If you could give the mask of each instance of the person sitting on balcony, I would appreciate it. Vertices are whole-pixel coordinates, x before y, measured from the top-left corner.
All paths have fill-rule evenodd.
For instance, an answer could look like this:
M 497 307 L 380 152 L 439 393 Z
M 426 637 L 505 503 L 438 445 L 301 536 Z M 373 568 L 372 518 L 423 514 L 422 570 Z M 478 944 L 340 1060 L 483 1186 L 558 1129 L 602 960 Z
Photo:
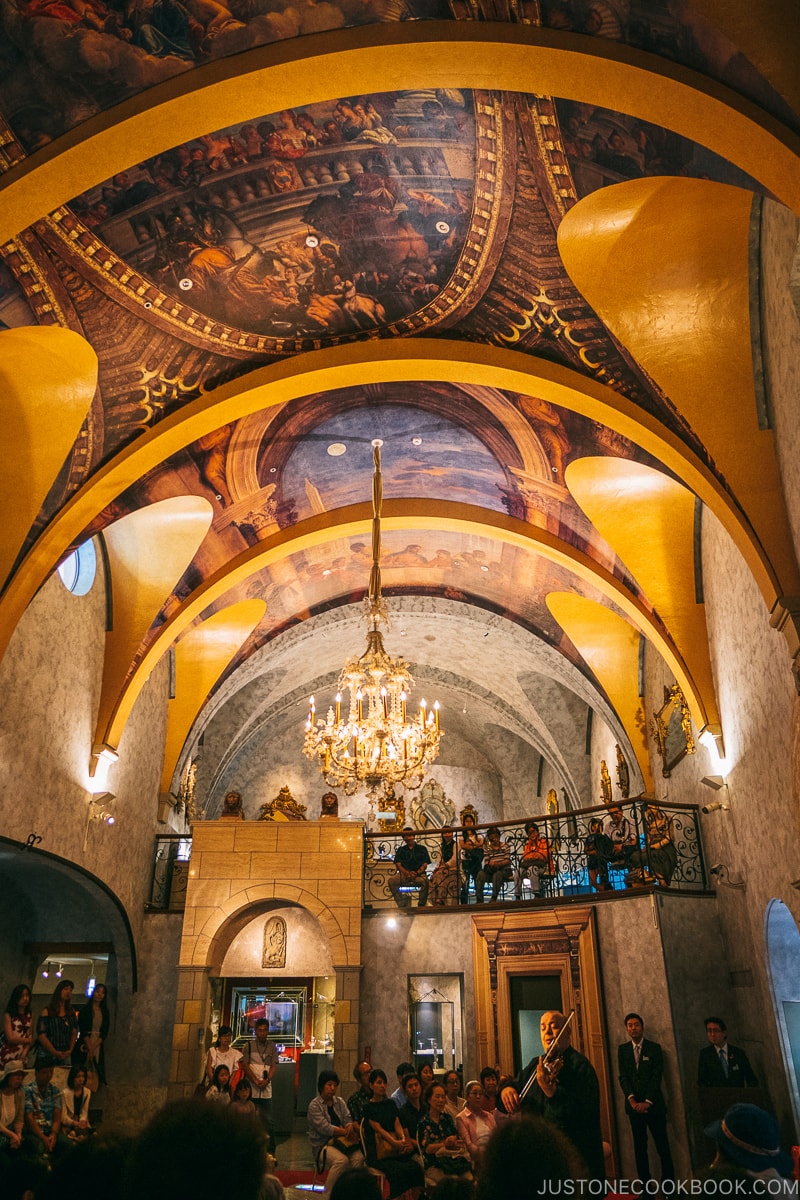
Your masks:
M 643 875 L 649 869 L 658 884 L 662 886 L 669 886 L 678 862 L 677 850 L 673 838 L 672 821 L 654 801 L 644 803 L 642 810 L 645 836 L 645 849 L 634 851 L 629 860 L 631 867 L 641 869 Z
M 509 845 L 502 842 L 499 829 L 492 825 L 487 831 L 483 865 L 476 878 L 476 901 L 482 904 L 484 900 L 484 889 L 487 882 L 491 882 L 492 888 L 491 902 L 496 902 L 502 885 L 513 877 Z
M 482 837 L 478 834 L 476 817 L 471 812 L 465 812 L 462 816 L 463 831 L 461 837 L 461 867 L 463 874 L 463 882 L 461 887 L 460 898 L 462 904 L 466 904 L 468 900 L 469 886 L 470 879 L 476 880 L 478 873 L 482 867 L 484 852 L 484 843 Z
M 606 819 L 603 828 L 603 832 L 610 840 L 612 844 L 612 865 L 627 869 L 631 855 L 637 847 L 636 837 L 628 817 L 623 814 L 623 810 L 618 805 L 609 809 L 609 815 Z
M 445 906 L 450 900 L 454 903 L 458 902 L 459 891 L 455 852 L 455 844 L 453 830 L 448 827 L 441 830 L 440 861 L 432 873 L 430 882 L 431 892 L 431 902 L 433 906 Z
M 536 895 L 542 894 L 542 875 L 552 876 L 555 872 L 554 864 L 550 851 L 547 838 L 541 835 L 538 825 L 532 820 L 528 820 L 524 826 L 527 839 L 523 849 L 515 880 L 515 891 L 516 899 L 521 899 L 524 880 L 529 879 L 532 892 Z
M 415 843 L 416 834 L 413 828 L 405 827 L 402 832 L 403 844 L 397 851 L 394 859 L 398 872 L 389 878 L 388 886 L 399 909 L 408 909 L 410 905 L 410 898 L 407 892 L 400 889 L 419 888 L 418 908 L 425 906 L 428 898 L 429 883 L 427 868 L 430 864 L 430 857 L 426 848 Z
M 588 835 L 584 843 L 584 847 L 587 857 L 587 865 L 590 884 L 597 891 L 613 890 L 608 878 L 608 869 L 609 863 L 613 858 L 613 845 L 610 838 L 603 832 L 603 823 L 598 817 L 590 818 Z

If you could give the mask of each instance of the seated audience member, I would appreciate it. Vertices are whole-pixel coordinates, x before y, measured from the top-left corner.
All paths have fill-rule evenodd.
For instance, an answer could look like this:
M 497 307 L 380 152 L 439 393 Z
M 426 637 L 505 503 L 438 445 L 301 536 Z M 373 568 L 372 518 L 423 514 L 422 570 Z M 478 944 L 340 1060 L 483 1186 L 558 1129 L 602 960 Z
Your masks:
M 58 1089 L 52 1082 L 53 1068 L 50 1064 L 36 1067 L 34 1080 L 24 1086 L 25 1124 L 23 1147 L 25 1151 L 37 1157 L 58 1156 L 66 1141 L 61 1132 L 62 1114 L 62 1098 Z
M 458 1072 L 454 1070 L 446 1071 L 443 1079 L 446 1095 L 445 1108 L 454 1121 L 465 1105 L 465 1101 L 461 1096 L 461 1078 Z
M 204 1095 L 206 1100 L 228 1105 L 231 1099 L 230 1080 L 230 1070 L 225 1064 L 220 1064 L 213 1071 L 211 1084 Z
M 353 1073 L 354 1078 L 359 1085 L 358 1090 L 349 1097 L 347 1104 L 352 1119 L 360 1124 L 364 1114 L 364 1108 L 371 1098 L 372 1091 L 368 1081 L 372 1068 L 369 1062 L 363 1060 L 355 1066 Z
M 484 1067 L 479 1075 L 484 1094 L 482 1104 L 485 1111 L 494 1113 L 497 1120 L 497 1113 L 506 1114 L 500 1103 L 499 1077 L 497 1071 L 491 1067 Z
M 491 900 L 496 903 L 502 885 L 512 878 L 510 847 L 502 842 L 499 829 L 492 825 L 487 831 L 484 847 L 483 864 L 476 878 L 476 902 L 484 903 L 484 890 L 487 883 L 491 883 L 492 891 Z
M 470 813 L 465 813 L 462 818 L 463 830 L 461 837 L 461 868 L 464 878 L 461 886 L 460 899 L 462 904 L 466 904 L 468 900 L 470 878 L 475 882 L 482 865 L 484 852 L 484 845 L 483 838 L 478 834 L 476 826 L 476 818 Z
M 240 1079 L 235 1089 L 234 1096 L 230 1103 L 231 1112 L 232 1111 L 242 1115 L 253 1117 L 257 1117 L 256 1108 L 252 1101 L 252 1089 L 248 1079 Z
M 401 1124 L 412 1140 L 416 1140 L 419 1122 L 426 1110 L 422 1097 L 422 1085 L 418 1076 L 414 1074 L 404 1076 L 402 1086 L 407 1101 L 399 1110 Z
M 609 809 L 609 815 L 606 819 L 603 828 L 603 832 L 610 840 L 612 844 L 612 865 L 627 869 L 630 857 L 637 846 L 636 837 L 629 818 L 623 814 L 623 810 L 618 805 Z
M 427 1090 L 427 1089 L 434 1080 L 434 1071 L 432 1066 L 426 1062 L 420 1068 L 418 1072 L 422 1086 L 424 1096 Z
M 523 848 L 515 880 L 515 899 L 521 899 L 524 880 L 530 879 L 531 890 L 536 895 L 541 894 L 543 884 L 540 876 L 547 875 L 552 876 L 555 870 L 547 839 L 541 835 L 537 824 L 530 820 L 525 823 L 526 842 Z
M 326 1192 L 329 1192 L 341 1174 L 348 1169 L 364 1166 L 364 1159 L 361 1150 L 359 1125 L 352 1118 L 344 1100 L 336 1094 L 339 1083 L 338 1075 L 333 1070 L 322 1070 L 317 1078 L 318 1094 L 309 1105 L 307 1114 L 308 1136 L 318 1169 L 327 1171 Z
M 400 1122 L 397 1107 L 387 1096 L 387 1082 L 385 1073 L 378 1068 L 371 1072 L 369 1080 L 373 1091 L 372 1099 L 366 1108 L 363 1128 L 367 1161 L 370 1166 L 376 1167 L 386 1175 L 390 1190 L 390 1200 L 408 1191 L 408 1200 L 417 1200 L 423 1190 L 424 1176 L 421 1168 L 413 1157 L 417 1148 L 403 1129 Z
M 745 1052 L 739 1048 L 728 1044 L 727 1037 L 727 1026 L 721 1017 L 707 1017 L 704 1022 L 709 1044 L 699 1052 L 697 1084 L 701 1087 L 758 1087 L 758 1080 Z
M 66 1087 L 62 1093 L 62 1129 L 69 1138 L 76 1139 L 88 1136 L 92 1131 L 89 1121 L 89 1108 L 92 1093 L 86 1085 L 86 1070 L 81 1066 L 74 1066 L 69 1073 Z
M 794 1165 L 791 1155 L 781 1149 L 777 1123 L 772 1115 L 755 1105 L 739 1103 L 730 1107 L 722 1118 L 706 1127 L 705 1134 L 716 1143 L 717 1153 L 708 1173 L 710 1178 L 728 1177 L 762 1181 L 759 1192 L 770 1196 L 789 1194 L 790 1180 Z
M 365 1168 L 349 1171 L 338 1179 L 330 1194 L 330 1200 L 382 1200 L 382 1190 L 378 1177 Z
M 536 1117 L 522 1116 L 519 1120 L 505 1122 L 487 1142 L 475 1200 L 508 1200 L 512 1197 L 532 1197 L 558 1193 L 562 1190 L 551 1185 L 582 1177 L 585 1173 L 575 1149 L 566 1137 L 550 1123 Z
M 36 1200 L 86 1200 L 87 1191 L 100 1200 L 120 1200 L 125 1194 L 127 1171 L 134 1143 L 132 1137 L 98 1131 L 94 1136 L 73 1142 L 70 1151 L 62 1156 L 49 1174 L 45 1187 L 35 1192 Z M 5 1199 L 6 1193 L 0 1190 Z
M 497 1126 L 495 1112 L 484 1109 L 484 1091 L 480 1081 L 472 1080 L 466 1086 L 466 1103 L 456 1119 L 456 1126 L 474 1168 L 478 1170 L 481 1164 L 486 1144 Z
M 656 803 L 650 802 L 643 805 L 642 814 L 645 836 L 645 850 L 635 850 L 631 855 L 629 861 L 631 867 L 641 869 L 643 873 L 650 870 L 660 886 L 669 886 L 678 862 L 677 850 L 673 838 L 672 825 L 671 820 Z
M 592 818 L 589 823 L 589 832 L 584 844 L 587 860 L 587 865 L 590 885 L 597 891 L 612 890 L 608 877 L 609 864 L 613 858 L 613 846 L 611 840 L 603 831 L 603 822 L 598 818 Z
M 419 888 L 418 907 L 424 907 L 427 903 L 429 887 L 427 868 L 430 864 L 430 857 L 426 848 L 417 844 L 415 831 L 410 827 L 404 827 L 402 834 L 403 844 L 395 854 L 396 873 L 388 878 L 388 887 L 399 909 L 407 909 L 411 906 L 409 892 L 401 892 L 400 888 Z
M 22 1087 L 25 1071 L 24 1064 L 17 1060 L 8 1060 L 0 1077 L 0 1160 L 7 1158 L 10 1154 L 20 1148 L 24 1123 L 24 1098 Z
M 471 1178 L 471 1163 L 464 1144 L 457 1132 L 455 1123 L 445 1109 L 446 1095 L 444 1085 L 435 1081 L 426 1092 L 428 1111 L 419 1124 L 418 1139 L 425 1167 L 425 1182 L 428 1190 L 446 1175 L 457 1175 Z
M 229 1196 L 238 1200 L 260 1200 L 265 1173 L 264 1131 L 259 1122 L 243 1121 L 226 1106 L 187 1100 L 169 1104 L 155 1115 L 135 1142 L 128 1172 L 128 1189 L 118 1193 L 128 1200 L 214 1200 Z
M 441 830 L 440 860 L 430 878 L 430 901 L 433 906 L 444 906 L 449 902 L 454 904 L 458 902 L 459 892 L 458 874 L 456 863 L 454 834 L 452 828 L 447 827 Z
M 403 1089 L 402 1082 L 405 1076 L 411 1074 L 415 1073 L 414 1065 L 410 1062 L 404 1061 L 397 1065 L 396 1072 L 398 1083 L 397 1087 L 390 1097 L 394 1102 L 398 1108 L 402 1108 L 406 1101 L 405 1093 Z

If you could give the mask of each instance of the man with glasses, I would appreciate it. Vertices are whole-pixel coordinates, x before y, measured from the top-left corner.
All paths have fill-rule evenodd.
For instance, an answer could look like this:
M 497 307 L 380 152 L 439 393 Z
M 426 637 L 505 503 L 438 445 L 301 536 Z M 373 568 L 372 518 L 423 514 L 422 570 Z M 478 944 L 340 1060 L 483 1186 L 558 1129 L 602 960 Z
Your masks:
M 709 1045 L 700 1051 L 698 1062 L 698 1087 L 758 1087 L 758 1080 L 744 1051 L 727 1043 L 727 1024 L 719 1017 L 709 1017 L 704 1021 Z

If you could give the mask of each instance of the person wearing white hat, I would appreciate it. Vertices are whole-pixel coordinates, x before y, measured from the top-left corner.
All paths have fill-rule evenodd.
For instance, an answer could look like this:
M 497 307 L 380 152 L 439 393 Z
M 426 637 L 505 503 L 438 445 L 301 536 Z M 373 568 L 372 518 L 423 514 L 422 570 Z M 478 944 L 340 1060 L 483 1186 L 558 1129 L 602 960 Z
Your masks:
M 766 1181 L 783 1181 L 787 1185 L 786 1194 L 793 1193 L 790 1178 L 793 1168 L 792 1157 L 780 1148 L 778 1127 L 773 1115 L 752 1104 L 739 1103 L 730 1107 L 722 1118 L 707 1125 L 705 1134 L 717 1144 L 717 1154 L 710 1168 L 710 1177 L 717 1175 L 738 1175 Z M 780 1190 L 769 1187 L 769 1195 L 781 1195 Z
M 7 1062 L 0 1076 L 0 1156 L 20 1148 L 24 1118 L 24 1099 L 22 1088 L 25 1070 L 23 1063 L 19 1059 Z

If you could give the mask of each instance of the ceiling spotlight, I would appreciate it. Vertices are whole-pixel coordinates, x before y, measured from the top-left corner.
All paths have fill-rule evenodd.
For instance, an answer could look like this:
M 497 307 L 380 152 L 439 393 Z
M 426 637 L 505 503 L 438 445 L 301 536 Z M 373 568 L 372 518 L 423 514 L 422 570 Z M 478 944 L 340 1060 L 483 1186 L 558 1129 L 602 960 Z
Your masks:
M 58 964 L 57 971 L 56 969 L 55 976 L 57 979 L 61 979 L 63 975 L 63 968 L 62 964 Z
M 50 965 L 48 961 L 42 970 L 41 974 L 44 979 L 49 978 L 49 969 Z

